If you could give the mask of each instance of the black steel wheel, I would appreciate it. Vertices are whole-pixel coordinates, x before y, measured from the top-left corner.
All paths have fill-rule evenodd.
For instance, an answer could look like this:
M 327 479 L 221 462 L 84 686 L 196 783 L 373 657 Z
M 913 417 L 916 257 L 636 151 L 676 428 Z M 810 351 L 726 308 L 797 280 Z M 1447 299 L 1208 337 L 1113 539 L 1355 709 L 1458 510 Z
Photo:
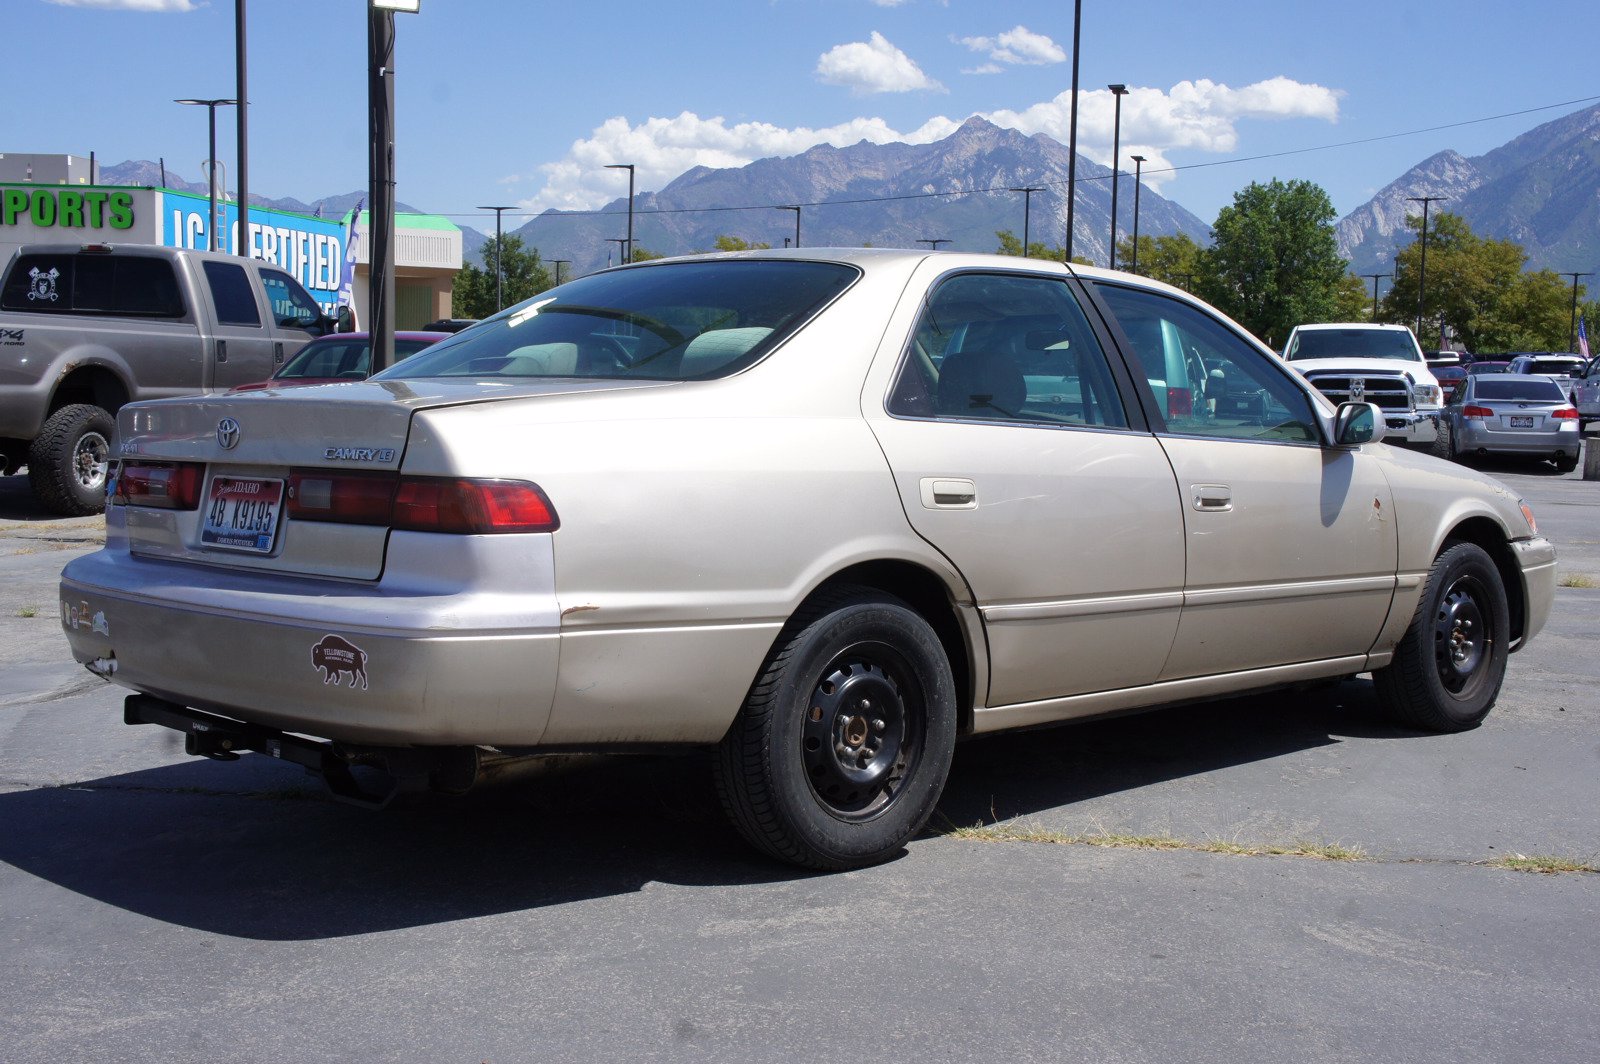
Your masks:
M 748 841 L 773 857 L 806 867 L 837 870 L 879 863 L 897 854 L 926 822 L 943 787 L 954 745 L 956 712 L 953 682 L 944 649 L 927 621 L 902 602 L 870 589 L 846 587 L 822 593 L 785 626 L 739 717 L 718 749 L 717 788 L 733 824 Z
M 1474 543 L 1455 543 L 1442 552 L 1435 561 L 1417 611 L 1389 666 L 1373 672 L 1377 693 L 1387 712 L 1407 724 L 1434 731 L 1458 731 L 1477 726 L 1492 708 L 1504 678 L 1509 649 L 1509 609 L 1503 581 L 1491 557 Z

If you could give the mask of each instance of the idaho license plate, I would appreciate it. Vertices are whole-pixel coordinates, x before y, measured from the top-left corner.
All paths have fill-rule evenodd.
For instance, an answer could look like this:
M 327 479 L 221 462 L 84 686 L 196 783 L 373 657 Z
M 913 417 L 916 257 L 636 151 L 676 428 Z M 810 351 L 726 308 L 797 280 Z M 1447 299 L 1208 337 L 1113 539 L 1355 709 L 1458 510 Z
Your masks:
M 283 480 L 217 476 L 212 479 L 208 494 L 201 540 L 203 546 L 265 554 L 272 552 L 285 485 Z
M 1509 427 L 1514 428 L 1533 428 L 1535 425 L 1535 419 L 1530 416 L 1511 416 L 1509 419 Z

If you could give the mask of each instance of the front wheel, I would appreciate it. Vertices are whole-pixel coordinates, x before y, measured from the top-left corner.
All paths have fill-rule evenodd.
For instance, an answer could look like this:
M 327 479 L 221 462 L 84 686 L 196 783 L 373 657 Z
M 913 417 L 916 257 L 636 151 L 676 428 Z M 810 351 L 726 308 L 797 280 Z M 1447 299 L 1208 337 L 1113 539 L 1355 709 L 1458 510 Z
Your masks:
M 1509 650 L 1509 606 L 1500 573 L 1486 551 L 1472 543 L 1456 543 L 1441 553 L 1435 561 L 1417 611 L 1389 665 L 1374 672 L 1376 692 L 1383 708 L 1398 721 L 1423 729 L 1444 732 L 1464 731 L 1480 724 L 1494 704 L 1503 681 Z
M 786 625 L 736 721 L 718 748 L 715 777 L 723 805 L 737 830 L 753 845 L 777 859 L 810 868 L 839 870 L 879 863 L 895 855 L 924 826 L 942 790 L 954 748 L 956 711 L 953 677 L 943 646 L 928 622 L 898 599 L 865 588 L 844 587 L 820 595 Z

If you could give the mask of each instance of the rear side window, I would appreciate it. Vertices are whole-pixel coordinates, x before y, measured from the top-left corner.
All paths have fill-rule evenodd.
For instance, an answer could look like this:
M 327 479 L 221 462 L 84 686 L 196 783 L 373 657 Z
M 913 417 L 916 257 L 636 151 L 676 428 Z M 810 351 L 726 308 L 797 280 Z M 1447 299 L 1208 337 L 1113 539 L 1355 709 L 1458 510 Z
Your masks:
M 87 254 L 23 255 L 15 263 L 0 295 L 0 309 L 32 312 L 84 314 L 173 319 L 184 317 L 185 308 L 171 262 L 165 258 Z
M 261 322 L 256 300 L 244 267 L 235 264 L 207 261 L 203 268 L 211 292 L 219 323 L 224 324 L 259 327 Z

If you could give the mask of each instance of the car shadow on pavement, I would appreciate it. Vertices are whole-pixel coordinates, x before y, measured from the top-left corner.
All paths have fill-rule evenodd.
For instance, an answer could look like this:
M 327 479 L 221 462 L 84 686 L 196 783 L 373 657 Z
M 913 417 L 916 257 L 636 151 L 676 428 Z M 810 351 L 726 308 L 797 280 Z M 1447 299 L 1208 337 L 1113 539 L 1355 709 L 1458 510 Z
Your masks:
M 0 793 L 0 859 L 34 877 L 148 918 L 222 935 L 276 941 L 336 938 L 630 894 L 653 882 L 690 886 L 729 886 L 789 881 L 811 874 L 760 858 L 737 838 L 723 819 L 712 785 L 708 754 L 679 756 L 592 758 L 554 772 L 496 784 L 459 798 L 419 794 L 377 814 L 334 802 L 296 768 L 258 756 L 235 766 L 195 760 L 62 786 Z M 993 808 L 1015 815 L 1336 742 L 1339 735 L 1400 736 L 1361 708 L 1372 701 L 1369 682 L 1335 689 L 1237 699 L 969 742 L 960 747 L 938 816 L 962 825 L 990 819 Z

